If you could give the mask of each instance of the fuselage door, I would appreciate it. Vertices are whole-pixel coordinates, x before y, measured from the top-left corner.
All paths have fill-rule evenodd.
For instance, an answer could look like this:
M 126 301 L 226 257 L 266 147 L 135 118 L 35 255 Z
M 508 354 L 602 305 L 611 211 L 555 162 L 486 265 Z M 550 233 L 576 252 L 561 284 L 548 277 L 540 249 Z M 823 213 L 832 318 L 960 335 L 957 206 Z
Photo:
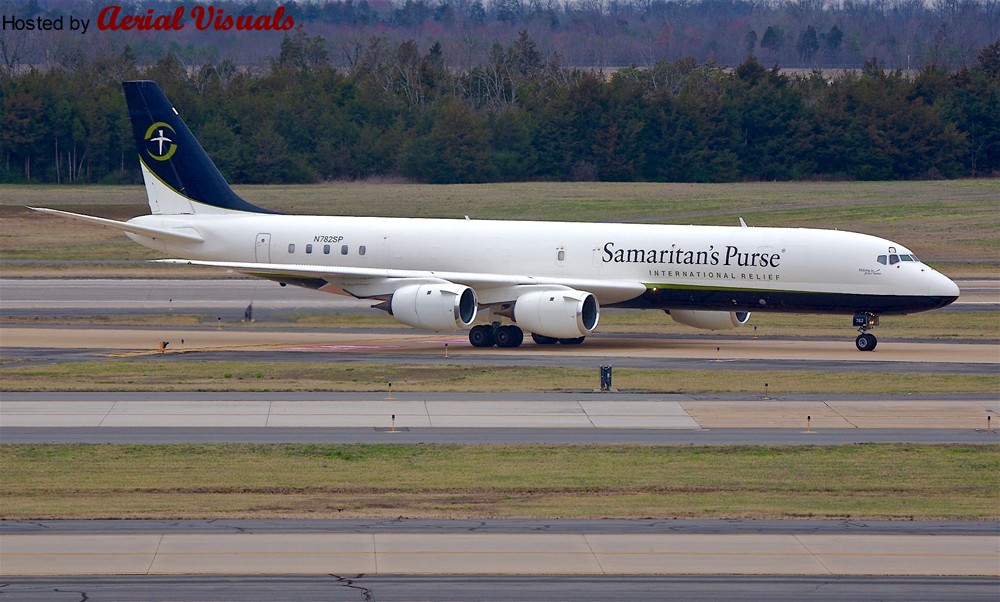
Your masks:
M 258 263 L 270 263 L 270 247 L 271 235 L 268 233 L 260 233 L 256 235 L 255 254 L 255 261 Z
M 391 254 L 391 238 L 387 235 L 382 237 L 378 244 L 377 259 L 378 263 L 387 267 L 388 268 L 398 264 L 393 262 Z

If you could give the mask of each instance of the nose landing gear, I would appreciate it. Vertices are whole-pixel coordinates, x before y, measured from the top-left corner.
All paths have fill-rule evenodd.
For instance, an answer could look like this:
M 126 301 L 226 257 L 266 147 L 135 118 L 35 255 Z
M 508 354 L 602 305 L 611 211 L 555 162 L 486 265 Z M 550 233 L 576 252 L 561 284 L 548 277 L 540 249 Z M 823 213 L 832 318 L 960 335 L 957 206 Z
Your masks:
M 868 332 L 879 324 L 879 319 L 877 315 L 869 313 L 855 315 L 853 319 L 853 325 L 857 327 L 860 333 L 856 339 L 856 346 L 859 351 L 872 351 L 876 348 L 877 342 L 877 338 Z

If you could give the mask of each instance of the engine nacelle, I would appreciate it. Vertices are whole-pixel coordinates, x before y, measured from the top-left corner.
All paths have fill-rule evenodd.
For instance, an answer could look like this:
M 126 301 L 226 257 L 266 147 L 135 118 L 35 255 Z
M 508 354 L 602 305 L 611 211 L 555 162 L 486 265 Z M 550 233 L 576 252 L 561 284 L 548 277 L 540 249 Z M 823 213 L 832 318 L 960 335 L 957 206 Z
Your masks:
M 474 290 L 466 286 L 448 283 L 434 284 L 417 284 L 401 287 L 393 293 L 389 306 L 391 314 L 400 322 L 419 329 L 434 331 L 446 331 L 469 328 L 476 318 L 478 303 Z
M 592 293 L 571 289 L 529 292 L 518 297 L 513 308 L 513 316 L 518 325 L 533 333 L 555 338 L 576 338 L 590 334 L 596 328 L 599 318 L 599 306 L 596 298 Z
M 669 314 L 674 321 L 692 327 L 711 330 L 723 330 L 735 328 L 743 325 L 750 319 L 750 312 L 738 312 L 691 310 L 670 310 Z

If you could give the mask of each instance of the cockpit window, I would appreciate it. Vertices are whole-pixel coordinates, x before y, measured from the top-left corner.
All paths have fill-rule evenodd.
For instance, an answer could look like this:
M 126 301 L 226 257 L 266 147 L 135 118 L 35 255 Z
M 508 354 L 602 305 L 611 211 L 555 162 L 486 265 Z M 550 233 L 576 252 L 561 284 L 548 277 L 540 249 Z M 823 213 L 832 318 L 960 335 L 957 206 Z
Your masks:
M 894 265 L 900 262 L 921 262 L 915 255 L 909 254 L 899 254 L 891 253 L 887 255 L 878 255 L 877 258 L 878 263 L 885 265 Z

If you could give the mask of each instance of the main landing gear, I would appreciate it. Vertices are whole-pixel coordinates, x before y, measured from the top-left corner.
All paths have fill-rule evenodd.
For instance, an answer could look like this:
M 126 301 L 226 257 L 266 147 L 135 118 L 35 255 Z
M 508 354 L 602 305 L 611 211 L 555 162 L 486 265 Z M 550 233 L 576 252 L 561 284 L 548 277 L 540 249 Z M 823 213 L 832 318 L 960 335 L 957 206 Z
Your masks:
M 489 325 L 479 325 L 472 328 L 469 332 L 470 343 L 475 347 L 490 347 L 494 345 L 501 347 L 518 347 L 523 343 L 524 334 L 522 329 L 514 325 L 501 325 L 497 322 Z M 565 345 L 578 345 L 584 342 L 586 337 L 569 338 L 561 339 L 532 333 L 531 338 L 538 345 L 552 345 L 558 343 Z
M 489 325 L 479 325 L 472 328 L 469 332 L 469 339 L 471 344 L 475 347 L 490 347 L 494 345 L 501 347 L 516 347 L 522 344 L 524 337 L 523 331 L 519 327 L 511 325 L 503 326 L 496 324 Z
M 853 325 L 858 327 L 860 333 L 856 339 L 856 346 L 859 351 L 873 351 L 877 345 L 877 338 L 868 331 L 879 325 L 879 316 L 869 313 L 855 315 L 853 319 Z

